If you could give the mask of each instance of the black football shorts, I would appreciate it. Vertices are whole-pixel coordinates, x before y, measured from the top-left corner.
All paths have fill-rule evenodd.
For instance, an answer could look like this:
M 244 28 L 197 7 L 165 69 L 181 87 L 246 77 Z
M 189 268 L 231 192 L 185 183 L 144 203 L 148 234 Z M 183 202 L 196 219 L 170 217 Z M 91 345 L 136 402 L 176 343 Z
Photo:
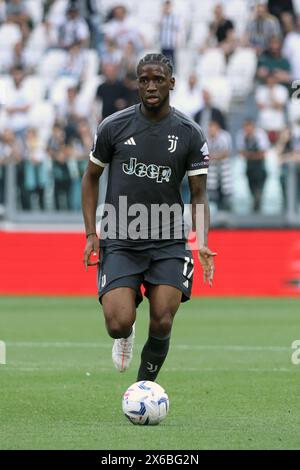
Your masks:
M 182 302 L 188 301 L 191 295 L 194 267 L 194 263 L 192 252 L 186 248 L 185 241 L 158 241 L 156 242 L 149 242 L 123 245 L 117 244 L 108 245 L 100 248 L 100 263 L 98 271 L 98 290 L 100 303 L 103 295 L 113 289 L 120 287 L 128 287 L 136 290 L 136 305 L 138 306 L 143 299 L 141 288 L 143 284 L 145 288 L 145 295 L 148 296 L 148 290 L 149 284 L 154 285 L 169 285 L 178 288 L 182 293 Z

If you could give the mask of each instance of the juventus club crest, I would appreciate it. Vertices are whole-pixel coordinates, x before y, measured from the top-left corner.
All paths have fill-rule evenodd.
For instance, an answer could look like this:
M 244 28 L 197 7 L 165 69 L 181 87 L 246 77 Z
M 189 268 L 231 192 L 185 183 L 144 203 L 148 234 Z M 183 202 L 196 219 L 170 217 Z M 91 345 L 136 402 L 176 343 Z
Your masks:
M 171 153 L 175 152 L 175 151 L 177 147 L 178 137 L 173 135 L 168 135 L 168 140 L 170 144 L 170 147 L 169 145 L 168 149 L 170 152 Z

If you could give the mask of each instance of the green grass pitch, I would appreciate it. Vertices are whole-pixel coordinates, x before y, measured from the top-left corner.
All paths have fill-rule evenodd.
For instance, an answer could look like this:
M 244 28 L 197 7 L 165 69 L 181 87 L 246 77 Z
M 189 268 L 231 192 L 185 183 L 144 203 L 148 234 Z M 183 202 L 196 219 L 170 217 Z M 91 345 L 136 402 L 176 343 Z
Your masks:
M 146 450 L 241 449 L 300 449 L 300 400 L 299 395 L 300 367 L 291 363 L 292 342 L 300 337 L 300 316 L 299 299 L 195 299 L 181 306 L 175 321 L 169 356 L 158 378 L 158 383 L 165 387 L 170 399 L 170 413 L 162 424 L 154 427 L 133 426 L 121 413 L 121 395 L 131 383 L 135 382 L 141 348 L 146 338 L 148 317 L 146 299 L 138 311 L 136 343 L 133 363 L 127 373 L 119 374 L 114 368 L 111 361 L 112 340 L 107 336 L 101 311 L 95 298 L 0 297 L 0 339 L 7 343 L 7 365 L 0 365 L 0 449 L 142 449 Z

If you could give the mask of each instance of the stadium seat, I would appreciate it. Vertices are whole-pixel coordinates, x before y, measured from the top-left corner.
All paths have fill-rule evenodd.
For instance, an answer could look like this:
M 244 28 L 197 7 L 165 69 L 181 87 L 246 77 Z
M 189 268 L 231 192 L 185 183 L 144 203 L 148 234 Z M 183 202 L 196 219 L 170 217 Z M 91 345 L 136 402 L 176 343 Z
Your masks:
M 251 210 L 252 204 L 252 200 L 247 178 L 246 175 L 246 166 L 245 159 L 239 156 L 235 156 L 237 157 L 232 158 L 232 163 L 233 179 L 234 183 L 233 188 L 233 212 L 237 214 L 242 215 L 248 214 Z
M 204 44 L 209 32 L 209 30 L 207 22 L 201 21 L 200 21 L 196 23 L 192 23 L 191 27 L 191 31 L 189 37 L 189 46 L 196 48 L 201 48 Z
M 246 27 L 249 17 L 249 5 L 247 1 L 241 0 L 227 0 L 224 5 L 224 11 L 226 17 L 233 21 L 238 36 L 245 32 Z
M 56 0 L 51 6 L 49 10 L 49 12 L 47 18 L 49 22 L 55 25 L 60 25 L 65 19 L 65 14 L 68 4 L 68 0 Z
M 288 105 L 288 119 L 291 125 L 293 125 L 298 121 L 299 123 L 300 119 L 300 112 L 299 99 L 291 99 Z
M 29 115 L 30 125 L 37 128 L 39 130 L 39 134 L 45 145 L 47 142 L 50 136 L 55 119 L 55 115 L 54 108 L 49 101 L 43 100 L 45 101 L 40 101 L 35 104 L 30 111 Z
M 274 148 L 270 148 L 267 153 L 265 162 L 266 162 L 267 177 L 263 192 L 262 205 L 262 212 L 266 214 L 276 214 L 280 213 L 282 205 L 283 200 L 282 195 L 282 189 L 280 183 L 279 176 L 280 172 L 280 168 L 278 164 L 278 156 Z
M 254 83 L 254 79 L 256 71 L 257 65 L 257 60 L 256 55 L 253 49 L 249 48 L 238 48 L 230 58 L 227 68 L 227 75 L 231 82 L 232 86 L 233 97 L 238 99 L 243 98 L 248 95 L 252 88 Z
M 94 77 L 98 74 L 100 62 L 99 57 L 95 49 L 89 49 L 84 51 L 85 56 L 87 63 L 85 73 L 85 80 L 89 80 L 89 79 Z
M 0 129 L 2 129 L 2 130 L 6 128 L 7 120 L 7 115 L 3 107 L 2 105 L 1 107 L 1 95 L 0 98 Z
M 5 23 L 0 26 L 0 48 L 3 49 L 12 49 L 15 45 L 17 43 L 22 40 L 22 35 L 20 29 L 16 24 L 9 23 Z
M 5 106 L 5 99 L 13 90 L 13 80 L 11 76 L 7 74 L 2 74 L 4 75 L 0 75 L 0 108 L 3 103 Z
M 55 31 L 51 31 L 50 38 L 50 43 L 45 30 L 45 28 L 43 24 L 38 24 L 33 30 L 26 44 L 26 48 L 30 51 L 38 51 L 41 55 L 51 46 L 55 43 L 57 39 L 57 35 Z
M 157 36 L 158 34 L 157 29 L 155 23 L 151 22 L 145 22 L 143 25 L 142 34 L 146 42 L 146 44 L 147 46 L 152 48 L 152 46 L 157 40 Z
M 89 80 L 84 82 L 79 94 L 79 98 L 83 109 L 90 109 L 92 105 L 95 100 L 96 90 L 97 92 L 97 87 L 104 81 L 104 77 L 99 75 L 97 76 L 91 77 Z
M 187 80 L 187 79 L 191 72 L 191 70 L 194 70 L 194 64 L 196 60 L 195 57 L 198 57 L 198 55 L 194 50 L 193 48 L 189 47 L 187 48 L 180 48 L 177 53 L 177 57 L 178 65 L 176 72 L 176 76 L 178 79 L 178 85 L 180 84 L 179 81 L 183 80 Z
M 209 49 L 203 53 L 204 54 L 200 57 L 200 61 L 197 70 L 200 76 L 208 78 L 211 77 L 222 76 L 225 72 L 225 67 L 226 67 L 224 55 L 222 50 L 216 48 L 212 49 Z
M 7 71 L 10 66 L 12 58 L 12 50 L 13 49 L 9 48 L 4 49 L 0 48 L 0 73 Z
M 137 8 L 130 7 L 129 10 L 130 15 L 134 16 L 138 16 L 139 20 L 139 24 L 143 24 L 144 21 L 150 22 L 154 22 L 157 25 L 161 17 L 161 13 L 162 9 L 161 8 L 162 2 L 159 0 L 153 0 L 150 2 L 139 2 Z
M 46 80 L 48 85 L 52 83 L 59 74 L 63 67 L 66 59 L 66 55 L 65 51 L 56 49 L 55 50 L 51 50 L 46 53 L 43 57 L 38 70 L 39 73 L 44 80 Z
M 135 14 L 135 12 L 139 5 L 139 4 L 142 5 L 147 2 L 145 2 L 138 0 L 124 0 L 120 2 L 119 2 L 115 0 L 101 0 L 97 2 L 101 4 L 101 8 L 104 12 L 106 14 L 113 8 L 118 5 L 124 5 L 128 10 L 129 14 Z
M 44 80 L 39 76 L 35 75 L 31 75 L 31 76 L 26 77 L 23 84 L 23 88 L 26 93 L 27 96 L 29 97 L 33 104 L 44 99 L 46 91 L 46 84 Z
M 66 94 L 67 89 L 72 86 L 76 86 L 78 85 L 78 81 L 73 77 L 60 77 L 60 78 L 56 80 L 54 84 L 51 87 L 49 91 L 49 97 L 50 101 L 53 105 L 57 105 L 63 101 Z
M 34 23 L 37 24 L 41 22 L 43 17 L 43 8 L 42 1 L 40 0 L 26 0 L 25 2 L 27 10 L 31 17 Z
M 192 2 L 191 0 L 185 0 L 184 2 L 181 0 L 173 0 L 173 10 L 175 14 L 176 14 L 183 20 L 189 21 L 190 19 L 191 14 Z
M 232 95 L 232 91 L 231 82 L 229 78 L 224 76 L 208 77 L 204 76 L 201 82 L 202 86 L 210 92 L 212 99 L 213 106 L 214 106 L 226 113 L 228 112 L 230 107 Z
M 199 2 L 199 0 L 191 0 L 192 21 L 196 23 L 199 21 L 201 22 L 205 22 L 208 24 L 212 21 L 213 17 L 213 10 L 216 4 L 221 2 L 220 1 L 214 0 L 207 0 L 204 2 Z
M 293 3 L 295 11 L 297 15 L 300 15 L 300 0 L 293 0 Z

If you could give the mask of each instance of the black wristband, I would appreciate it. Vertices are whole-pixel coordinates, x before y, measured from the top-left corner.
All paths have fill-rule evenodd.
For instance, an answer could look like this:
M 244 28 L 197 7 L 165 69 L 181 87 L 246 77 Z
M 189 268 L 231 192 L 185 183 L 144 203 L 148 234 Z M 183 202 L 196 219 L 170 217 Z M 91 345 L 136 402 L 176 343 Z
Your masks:
M 86 240 L 89 236 L 93 235 L 97 235 L 97 233 L 95 232 L 90 233 L 86 234 Z

